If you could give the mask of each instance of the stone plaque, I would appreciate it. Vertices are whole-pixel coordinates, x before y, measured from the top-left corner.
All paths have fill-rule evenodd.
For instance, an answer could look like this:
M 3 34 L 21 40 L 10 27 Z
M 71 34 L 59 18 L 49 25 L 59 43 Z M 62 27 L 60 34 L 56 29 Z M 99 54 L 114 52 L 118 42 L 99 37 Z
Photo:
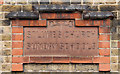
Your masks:
M 24 30 L 24 55 L 31 55 L 48 56 L 93 56 L 98 55 L 98 28 L 96 27 L 75 27 L 75 23 L 74 20 L 48 20 L 47 25 L 47 27 L 25 27 Z

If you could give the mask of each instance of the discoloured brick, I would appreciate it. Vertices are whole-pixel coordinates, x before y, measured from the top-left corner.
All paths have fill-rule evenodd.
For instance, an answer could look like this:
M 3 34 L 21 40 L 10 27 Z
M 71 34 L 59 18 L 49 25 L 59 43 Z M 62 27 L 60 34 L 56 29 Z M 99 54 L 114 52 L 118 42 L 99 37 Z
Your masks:
M 23 7 L 23 11 L 27 11 L 31 12 L 32 10 L 32 5 L 24 5 Z
M 114 56 L 118 56 L 118 49 L 111 49 L 111 55 Z
M 111 63 L 117 63 L 118 57 L 111 57 Z
M 21 11 L 21 6 L 19 5 L 3 5 L 2 10 L 3 11 L 11 12 L 14 11 Z
M 12 63 L 12 58 L 10 57 L 4 57 L 4 63 Z
M 7 49 L 5 51 L 4 49 L 2 55 L 7 56 L 11 55 L 11 50 Z
M 4 42 L 3 44 L 3 48 L 11 48 L 11 42 Z
M 10 41 L 11 39 L 11 35 L 9 34 L 4 34 L 6 35 L 2 35 L 2 41 Z
M 11 69 L 11 64 L 3 64 L 2 67 L 2 71 L 10 71 Z
M 54 4 L 70 4 L 70 0 L 51 0 L 51 3 Z
M 118 64 L 111 64 L 111 71 L 118 71 Z
M 94 64 L 76 64 L 76 71 L 98 71 L 98 66 Z

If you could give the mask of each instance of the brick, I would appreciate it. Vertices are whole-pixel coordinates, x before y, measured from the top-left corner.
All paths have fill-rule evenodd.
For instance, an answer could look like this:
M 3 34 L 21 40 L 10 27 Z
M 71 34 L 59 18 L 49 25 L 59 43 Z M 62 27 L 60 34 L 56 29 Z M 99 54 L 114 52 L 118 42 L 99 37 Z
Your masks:
M 118 43 L 118 48 L 120 48 L 120 40 Z
M 29 57 L 12 57 L 12 63 L 29 63 Z
M 23 55 L 23 49 L 12 49 L 12 55 Z
M 17 41 L 22 41 L 23 39 L 23 35 L 12 35 L 12 40 Z
M 30 22 L 29 20 L 20 20 L 18 21 L 16 26 L 29 26 Z
M 30 26 L 39 26 L 39 21 L 37 20 L 30 20 Z
M 111 63 L 117 63 L 118 59 L 118 57 L 111 57 Z
M 69 57 L 53 57 L 53 63 L 70 63 L 70 61 Z
M 118 53 L 118 49 L 111 49 L 111 56 L 118 56 L 119 52 Z
M 23 48 L 23 42 L 12 42 L 12 48 Z
M 23 64 L 12 64 L 12 71 L 23 71 Z
M 11 35 L 9 34 L 4 34 L 6 35 L 2 35 L 2 41 L 10 41 L 11 39 Z
M 99 27 L 99 33 L 110 33 L 110 27 Z
M 52 57 L 30 57 L 30 63 L 52 63 Z
M 118 5 L 100 5 L 100 10 L 103 11 L 116 11 L 118 9 Z
M 11 54 L 11 50 L 7 49 L 6 51 L 6 49 L 1 51 L 3 52 L 2 55 L 5 56 L 10 56 Z
M 70 0 L 51 0 L 51 3 L 54 4 L 70 4 Z
M 81 18 L 83 16 L 79 13 L 42 13 L 40 14 L 42 19 L 70 19 Z
M 110 42 L 99 42 L 99 48 L 110 48 Z
M 111 64 L 111 71 L 119 71 L 119 65 L 117 64 Z M 119 74 L 119 73 L 118 72 L 118 74 Z
M 3 4 L 3 0 L 1 0 L 0 3 L 1 4 Z
M 71 63 L 92 63 L 92 57 L 72 57 L 71 59 Z
M 12 27 L 12 33 L 23 33 L 23 27 Z
M 110 71 L 110 64 L 99 64 L 99 71 Z
M 110 49 L 99 49 L 99 55 L 101 55 L 104 56 L 102 55 L 106 56 L 110 55 Z
M 93 59 L 93 63 L 110 63 L 110 57 L 94 57 Z
M 45 20 L 39 20 L 39 26 L 47 26 L 47 21 Z
M 19 5 L 3 5 L 2 10 L 3 11 L 10 12 L 17 11 L 21 11 L 21 6 Z
M 99 40 L 102 41 L 109 41 L 110 39 L 110 35 L 102 34 L 103 35 L 99 35 Z
M 27 11 L 31 12 L 32 10 L 32 5 L 23 5 L 23 11 Z

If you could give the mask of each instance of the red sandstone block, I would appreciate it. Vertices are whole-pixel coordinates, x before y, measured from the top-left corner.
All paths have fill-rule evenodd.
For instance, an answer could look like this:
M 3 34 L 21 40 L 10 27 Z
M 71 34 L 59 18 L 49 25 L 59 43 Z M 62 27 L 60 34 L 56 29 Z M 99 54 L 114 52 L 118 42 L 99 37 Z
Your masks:
M 99 27 L 99 33 L 110 33 L 110 27 Z
M 12 27 L 12 33 L 23 33 L 23 27 Z
M 101 56 L 106 55 L 104 56 L 110 55 L 110 49 L 100 49 L 99 51 L 99 55 L 103 55 Z
M 23 49 L 12 49 L 12 55 L 23 55 Z
M 110 64 L 99 64 L 99 71 L 110 71 Z
M 99 48 L 110 48 L 110 42 L 99 42 Z
M 12 35 L 12 40 L 17 41 L 22 41 L 23 39 L 23 35 Z
M 70 63 L 70 61 L 69 57 L 53 57 L 53 63 Z
M 109 41 L 110 39 L 110 35 L 102 34 L 103 35 L 99 35 L 99 40 L 102 41 Z
M 52 63 L 52 57 L 30 57 L 30 63 Z
M 93 59 L 93 63 L 110 63 L 110 57 L 94 57 Z
M 12 64 L 12 71 L 23 71 L 23 64 Z
M 12 48 L 23 48 L 23 42 L 12 42 Z
M 45 20 L 39 20 L 39 26 L 47 26 L 47 21 Z
M 12 63 L 29 63 L 29 57 L 12 57 Z
M 71 59 L 71 63 L 92 63 L 92 57 L 72 57 Z

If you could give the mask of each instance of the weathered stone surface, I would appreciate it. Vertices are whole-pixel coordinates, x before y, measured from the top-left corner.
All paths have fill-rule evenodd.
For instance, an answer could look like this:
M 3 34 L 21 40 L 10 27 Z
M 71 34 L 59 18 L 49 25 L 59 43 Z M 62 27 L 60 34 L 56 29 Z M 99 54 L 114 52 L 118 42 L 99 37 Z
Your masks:
M 117 63 L 118 57 L 111 57 L 111 63 Z
M 98 6 L 92 6 L 87 9 L 89 11 L 98 11 Z
M 113 33 L 112 36 L 112 40 L 118 40 L 119 39 L 118 34 L 119 33 Z
M 3 18 L 4 13 L 2 12 L 0 12 L 0 19 L 4 19 Z
M 7 41 L 11 40 L 11 35 L 9 34 L 5 34 L 3 35 L 2 36 L 2 41 Z
M 2 10 L 3 11 L 10 12 L 17 11 L 21 11 L 21 6 L 19 5 L 3 5 Z
M 52 5 L 34 5 L 33 8 L 35 11 L 46 12 L 70 12 L 78 10 L 76 11 L 82 11 L 86 10 L 89 6 L 85 5 L 76 5 L 78 4 L 70 5 L 66 5 L 62 4 L 58 5 L 60 4 L 54 5 L 50 4 Z
M 13 12 L 9 13 L 6 17 L 6 18 L 13 19 L 30 19 L 28 20 L 33 19 L 39 19 L 39 14 L 31 12 Z
M 11 64 L 3 64 L 2 67 L 2 71 L 10 71 L 11 69 Z
M 54 4 L 70 4 L 70 0 L 51 0 L 51 3 Z
M 17 4 L 27 4 L 27 1 L 29 0 L 17 0 Z
M 2 56 L 3 54 L 3 56 L 7 56 L 11 55 L 11 50 L 7 49 L 3 50 Z
M 3 32 L 3 27 L 0 27 L 0 34 L 4 33 Z
M 4 42 L 3 44 L 3 48 L 11 48 L 11 42 Z
M 23 7 L 23 11 L 27 11 L 31 12 L 32 10 L 32 5 L 24 5 Z
M 4 4 L 10 4 L 11 2 L 11 0 L 4 0 Z
M 94 0 L 94 4 L 100 5 L 101 4 L 105 4 L 104 0 Z
M 2 41 L 2 35 L 0 35 L 0 41 Z
M 71 0 L 71 4 L 81 4 L 81 1 L 83 0 Z
M 114 56 L 118 56 L 118 49 L 111 49 L 111 55 Z
M 118 27 L 118 32 L 120 35 L 120 27 Z
M 0 57 L 0 64 L 4 63 L 3 62 L 3 57 Z
M 87 12 L 89 13 L 84 13 L 83 15 L 83 19 L 86 19 L 84 20 L 89 19 L 95 20 L 96 19 L 97 20 L 102 19 L 113 18 L 115 16 L 110 12 Z
M 118 64 L 111 64 L 111 71 L 118 71 Z
M 100 10 L 103 11 L 116 11 L 118 9 L 118 5 L 100 5 Z
M 49 0 L 40 0 L 40 4 L 49 4 Z

